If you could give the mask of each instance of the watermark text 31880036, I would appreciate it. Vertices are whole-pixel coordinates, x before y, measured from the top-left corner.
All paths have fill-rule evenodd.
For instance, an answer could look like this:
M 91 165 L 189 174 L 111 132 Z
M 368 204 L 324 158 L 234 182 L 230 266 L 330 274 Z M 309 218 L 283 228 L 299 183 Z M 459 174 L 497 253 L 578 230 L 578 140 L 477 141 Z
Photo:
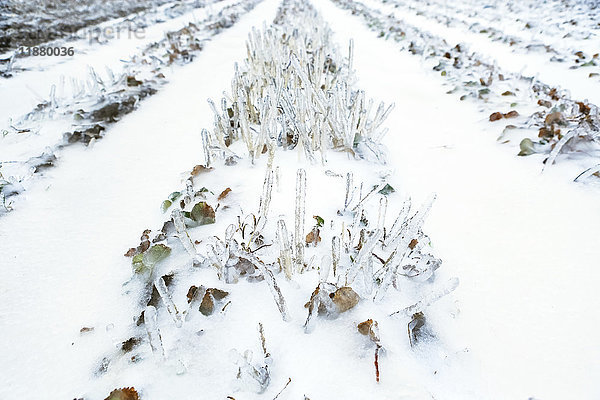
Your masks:
M 73 56 L 75 53 L 74 47 L 65 47 L 39 46 L 35 46 L 31 47 L 25 46 L 21 46 L 18 50 L 18 55 L 31 56 Z

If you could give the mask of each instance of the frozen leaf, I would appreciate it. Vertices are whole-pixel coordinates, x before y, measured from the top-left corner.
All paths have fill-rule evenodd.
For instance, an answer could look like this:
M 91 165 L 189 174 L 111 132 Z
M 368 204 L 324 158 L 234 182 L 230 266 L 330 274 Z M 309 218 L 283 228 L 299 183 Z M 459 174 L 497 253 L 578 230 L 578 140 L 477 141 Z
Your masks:
M 357 305 L 360 299 L 357 293 L 350 287 L 345 286 L 338 289 L 330 296 L 338 311 L 338 312 L 342 313 L 349 310 Z
M 555 124 L 560 125 L 566 125 L 566 121 L 562 113 L 560 112 L 555 112 L 548 114 L 545 119 L 545 124 L 547 125 L 551 125 Z
M 128 388 L 116 389 L 112 391 L 109 395 L 105 400 L 139 400 L 140 398 L 137 392 L 132 386 Z
M 547 108 L 551 108 L 552 107 L 552 103 L 551 102 L 546 100 L 541 99 L 536 103 L 539 105 Z
M 133 76 L 127 76 L 127 86 L 132 87 L 138 86 L 142 84 L 143 82 L 138 80 Z
M 212 171 L 214 169 L 211 167 L 207 167 L 203 165 L 197 165 L 192 169 L 191 174 L 191 176 L 198 176 L 199 174 Z
M 320 234 L 320 230 L 316 227 L 314 227 L 306 236 L 306 244 L 310 246 L 317 246 L 317 245 L 321 240 Z
M 170 255 L 171 249 L 167 246 L 163 244 L 159 244 L 151 246 L 144 255 L 144 263 L 148 265 L 154 265 L 161 261 Z
M 121 350 L 126 353 L 131 351 L 141 343 L 141 338 L 137 337 L 131 337 L 131 338 L 121 343 Z
M 201 290 L 201 289 L 194 285 L 189 288 L 187 295 L 186 294 L 188 304 L 195 300 Z
M 423 336 L 423 329 L 425 325 L 426 321 L 424 314 L 422 312 L 418 312 L 413 315 L 411 320 L 408 324 L 408 331 L 409 339 L 411 347 L 418 343 L 418 342 Z
M 171 202 L 175 202 L 180 196 L 181 198 L 182 193 L 178 191 L 174 192 L 173 192 L 168 196 L 168 200 Z
M 500 112 L 493 112 L 489 117 L 489 119 L 491 122 L 499 120 L 503 118 L 504 116 L 504 114 Z
M 162 202 L 161 207 L 161 211 L 164 213 L 171 207 L 172 203 L 170 200 L 166 200 Z
M 214 311 L 214 301 L 211 295 L 210 291 L 207 290 L 205 293 L 199 308 L 199 310 L 203 315 L 207 316 L 211 315 Z
M 137 249 L 135 248 L 131 248 L 123 255 L 126 257 L 132 257 L 136 255 L 137 251 Z
M 199 310 L 202 314 L 206 316 L 210 315 L 214 312 L 215 308 L 215 303 L 222 300 L 230 294 L 225 291 L 215 288 L 208 288 L 205 292 L 200 305 Z M 192 301 L 194 297 L 199 295 L 200 290 L 193 285 L 188 292 L 188 304 Z M 193 294 L 192 292 L 193 288 L 196 288 Z
M 408 247 L 412 250 L 417 246 L 418 242 L 418 240 L 416 239 L 412 239 L 409 244 Z
M 534 147 L 534 144 L 532 140 L 528 138 L 524 138 L 520 143 L 520 152 L 517 154 L 520 156 L 527 156 L 536 153 L 536 151 Z
M 390 185 L 386 183 L 384 187 L 377 193 L 379 193 L 386 196 L 390 194 L 395 192 L 395 189 Z
M 201 225 L 211 224 L 215 223 L 215 213 L 213 208 L 205 202 L 200 202 L 195 205 L 191 211 L 190 216 L 191 219 Z
M 220 201 L 224 199 L 224 198 L 228 196 L 231 191 L 231 189 L 230 188 L 226 188 L 218 197 L 219 202 Z
M 377 321 L 370 319 L 366 320 L 366 321 L 359 323 L 357 327 L 359 332 L 363 335 L 368 336 L 375 343 L 379 343 L 379 334 L 378 325 Z
M 132 264 L 136 273 L 149 272 L 153 269 L 156 264 L 164 259 L 170 255 L 171 249 L 167 246 L 163 244 L 156 244 L 151 247 L 143 253 L 137 254 L 132 260 Z
M 227 296 L 229 295 L 229 293 L 219 289 L 213 288 L 211 289 L 207 289 L 212 292 L 211 293 L 213 296 L 215 300 L 219 301 L 223 299 Z

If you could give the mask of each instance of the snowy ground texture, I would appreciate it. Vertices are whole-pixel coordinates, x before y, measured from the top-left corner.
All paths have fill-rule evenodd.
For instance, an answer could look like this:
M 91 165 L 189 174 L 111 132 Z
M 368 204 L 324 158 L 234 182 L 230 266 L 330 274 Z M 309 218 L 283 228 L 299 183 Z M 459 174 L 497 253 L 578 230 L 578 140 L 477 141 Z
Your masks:
M 600 238 L 600 6 L 594 1 L 516 1 L 298 0 L 104 2 L 82 1 L 84 17 L 61 3 L 16 2 L 1 6 L 0 104 L 0 398 L 87 399 L 595 399 L 600 398 L 600 301 L 598 297 Z M 40 30 L 53 33 L 51 45 L 75 48 L 73 57 L 22 57 L 14 53 L 17 46 L 44 42 Z M 134 30 L 142 35 L 105 35 Z M 34 32 L 39 39 L 17 42 Z

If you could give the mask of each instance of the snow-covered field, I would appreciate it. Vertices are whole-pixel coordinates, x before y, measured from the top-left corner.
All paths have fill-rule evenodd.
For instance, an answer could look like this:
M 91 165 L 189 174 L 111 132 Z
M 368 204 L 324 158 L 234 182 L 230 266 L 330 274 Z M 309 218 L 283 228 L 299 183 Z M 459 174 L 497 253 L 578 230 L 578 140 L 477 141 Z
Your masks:
M 77 49 L 73 57 L 17 57 L 0 65 L 0 163 L 0 398 L 49 399 L 538 399 L 600 399 L 600 300 L 595 290 L 600 284 L 600 109 L 600 7 L 592 1 L 498 1 L 318 0 L 161 2 L 132 16 L 99 18 L 102 29 L 134 22 L 143 27 L 144 37 L 92 41 L 69 36 L 52 43 Z

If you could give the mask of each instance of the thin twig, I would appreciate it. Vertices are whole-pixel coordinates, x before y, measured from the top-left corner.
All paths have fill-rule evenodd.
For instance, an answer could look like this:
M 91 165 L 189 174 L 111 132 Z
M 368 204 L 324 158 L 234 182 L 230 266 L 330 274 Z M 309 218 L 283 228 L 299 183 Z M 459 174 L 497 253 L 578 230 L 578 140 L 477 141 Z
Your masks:
M 291 378 L 288 378 L 288 380 L 284 387 L 282 389 L 273 399 L 274 400 L 276 400 L 279 396 L 287 387 L 291 382 Z

